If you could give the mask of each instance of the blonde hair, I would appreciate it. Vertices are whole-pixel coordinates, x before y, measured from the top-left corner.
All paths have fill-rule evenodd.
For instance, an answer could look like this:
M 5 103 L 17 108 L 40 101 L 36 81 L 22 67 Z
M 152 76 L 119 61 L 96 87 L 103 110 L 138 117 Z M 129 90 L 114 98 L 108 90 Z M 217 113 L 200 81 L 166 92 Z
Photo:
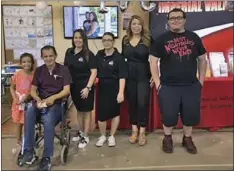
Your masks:
M 140 23 L 141 27 L 142 25 L 141 37 L 144 44 L 148 47 L 150 47 L 151 43 L 150 35 L 148 30 L 146 30 L 145 26 L 144 28 L 144 23 L 141 17 L 137 15 L 133 15 L 130 20 L 129 23 L 129 25 L 126 32 L 127 32 L 127 34 L 124 38 L 123 43 L 126 44 L 130 41 L 133 36 L 132 30 L 131 29 L 131 25 L 134 19 L 137 19 Z

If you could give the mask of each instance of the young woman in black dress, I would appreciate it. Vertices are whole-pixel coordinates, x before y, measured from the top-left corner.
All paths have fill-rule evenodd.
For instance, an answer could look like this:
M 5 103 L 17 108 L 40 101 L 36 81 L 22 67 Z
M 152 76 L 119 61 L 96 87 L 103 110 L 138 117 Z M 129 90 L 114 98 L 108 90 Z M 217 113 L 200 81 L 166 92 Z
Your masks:
M 78 148 L 82 148 L 86 147 L 89 142 L 88 131 L 89 131 L 91 116 L 91 112 L 94 106 L 94 92 L 93 85 L 96 78 L 97 72 L 96 59 L 93 53 L 89 50 L 88 45 L 87 37 L 85 33 L 82 29 L 79 29 L 74 31 L 72 42 L 73 47 L 68 49 L 66 52 L 65 57 L 64 65 L 67 65 L 71 74 L 73 83 L 71 85 L 71 94 L 73 102 L 77 110 L 77 115 L 78 125 L 82 131 L 78 131 L 76 136 L 71 139 L 74 141 L 79 141 Z
M 101 135 L 97 141 L 96 146 L 101 147 L 108 139 L 108 146 L 112 147 L 116 145 L 115 138 L 114 136 L 118 127 L 120 119 L 120 105 L 124 100 L 125 80 L 127 76 L 127 69 L 125 61 L 122 56 L 114 46 L 114 35 L 110 32 L 106 32 L 103 36 L 102 40 L 104 48 L 103 50 L 99 50 L 96 56 L 98 63 L 98 69 L 99 87 L 98 106 L 98 122 L 99 128 Z M 106 135 L 106 120 L 112 119 L 110 135 L 107 139 Z
M 150 78 L 151 78 L 149 62 L 148 60 L 149 56 L 149 48 L 151 43 L 151 39 L 149 34 L 144 28 L 143 20 L 139 16 L 135 15 L 131 17 L 129 24 L 129 28 L 127 30 L 127 35 L 123 38 L 122 45 L 122 54 L 127 60 L 128 74 L 128 78 L 126 82 L 127 97 L 129 104 L 129 108 L 130 122 L 132 126 L 132 134 L 129 139 L 130 143 L 135 143 L 138 141 L 139 145 L 145 145 L 147 141 L 145 134 L 145 129 L 148 123 L 149 112 L 150 90 Z M 141 129 L 138 132 L 138 127 Z

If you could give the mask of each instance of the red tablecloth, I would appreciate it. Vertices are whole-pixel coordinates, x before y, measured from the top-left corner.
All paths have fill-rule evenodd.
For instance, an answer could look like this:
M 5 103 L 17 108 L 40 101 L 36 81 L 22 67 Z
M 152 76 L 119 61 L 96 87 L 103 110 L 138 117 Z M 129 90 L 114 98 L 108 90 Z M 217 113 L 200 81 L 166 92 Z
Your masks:
M 233 77 L 226 78 L 207 78 L 204 83 L 202 91 L 201 116 L 201 120 L 200 125 L 196 126 L 199 128 L 207 128 L 211 130 L 216 130 L 220 128 L 234 126 L 233 119 Z M 155 88 L 152 88 L 150 103 L 150 108 L 149 123 L 147 128 L 149 132 L 162 127 L 160 112 L 158 102 L 157 92 L 156 92 Z M 119 129 L 129 129 L 132 127 L 129 123 L 128 108 L 128 103 L 126 100 L 123 104 L 121 109 Z M 177 126 L 178 127 L 182 126 L 180 119 Z M 97 91 L 96 95 L 98 96 L 98 84 L 96 84 Z M 96 99 L 96 111 L 98 107 L 98 103 Z M 96 112 L 96 116 L 99 114 Z M 110 122 L 107 126 L 109 127 Z

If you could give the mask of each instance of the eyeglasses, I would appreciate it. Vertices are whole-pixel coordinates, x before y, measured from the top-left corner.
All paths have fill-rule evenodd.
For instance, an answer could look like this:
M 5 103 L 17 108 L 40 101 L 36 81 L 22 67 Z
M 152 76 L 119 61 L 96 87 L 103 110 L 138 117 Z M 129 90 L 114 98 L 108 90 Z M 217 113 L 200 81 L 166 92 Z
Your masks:
M 184 17 L 179 16 L 177 17 L 173 17 L 169 18 L 169 21 L 173 21 L 177 20 L 180 21 L 184 19 Z
M 114 40 L 110 39 L 102 39 L 102 42 L 112 42 Z

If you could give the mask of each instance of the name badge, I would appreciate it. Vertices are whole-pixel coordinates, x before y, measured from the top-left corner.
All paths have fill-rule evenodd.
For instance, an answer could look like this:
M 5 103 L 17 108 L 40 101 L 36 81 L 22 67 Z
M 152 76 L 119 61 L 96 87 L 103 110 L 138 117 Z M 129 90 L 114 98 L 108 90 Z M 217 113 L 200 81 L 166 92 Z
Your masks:
M 55 80 L 60 79 L 58 78 L 62 78 L 62 76 L 58 75 L 53 75 Z
M 113 66 L 114 62 L 112 61 L 111 60 L 108 64 L 111 66 Z
M 82 57 L 81 56 L 78 60 L 79 62 L 83 62 L 84 61 Z

